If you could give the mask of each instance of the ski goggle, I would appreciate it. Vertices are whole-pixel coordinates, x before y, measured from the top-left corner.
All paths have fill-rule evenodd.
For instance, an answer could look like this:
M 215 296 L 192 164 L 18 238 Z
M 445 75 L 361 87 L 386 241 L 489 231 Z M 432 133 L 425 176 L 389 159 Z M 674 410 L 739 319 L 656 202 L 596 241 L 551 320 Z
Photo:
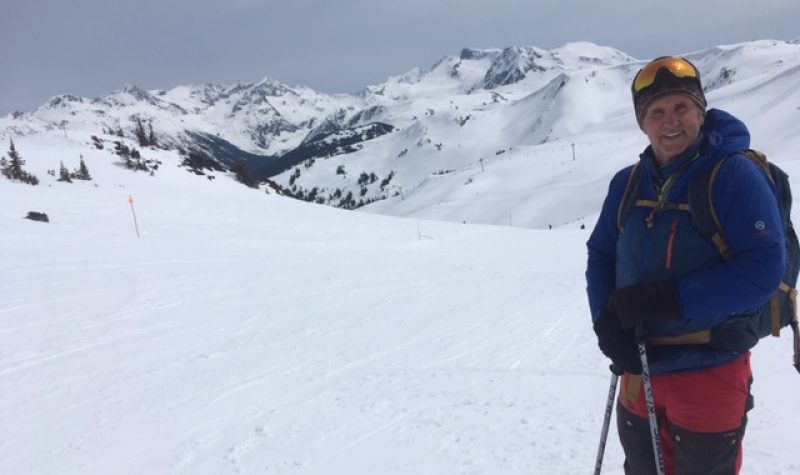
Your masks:
M 634 93 L 637 93 L 653 84 L 659 71 L 664 68 L 675 77 L 680 78 L 693 78 L 699 80 L 699 73 L 695 66 L 687 60 L 677 57 L 662 57 L 654 60 L 648 64 L 639 71 L 634 79 L 632 87 Z

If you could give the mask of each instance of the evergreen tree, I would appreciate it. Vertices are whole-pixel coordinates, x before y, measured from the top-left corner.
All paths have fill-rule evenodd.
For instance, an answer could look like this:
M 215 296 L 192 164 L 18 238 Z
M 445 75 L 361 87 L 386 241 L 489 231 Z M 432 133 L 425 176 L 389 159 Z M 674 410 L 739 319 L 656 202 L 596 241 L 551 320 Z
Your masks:
M 9 171 L 7 175 L 11 180 L 21 180 L 23 173 L 22 166 L 25 162 L 16 150 L 12 138 L 10 141 L 10 149 L 8 153 L 9 160 L 8 169 Z
M 89 172 L 82 155 L 80 155 L 80 163 L 78 171 L 74 174 L 76 179 L 85 180 L 91 180 L 92 178 Z
M 33 186 L 35 186 L 39 184 L 39 179 L 34 175 L 30 174 L 26 172 L 23 172 L 24 174 L 22 181 L 29 184 Z
M 126 161 L 128 168 L 132 169 L 135 171 L 143 170 L 141 171 L 148 171 L 148 169 L 144 163 L 141 156 L 139 151 L 134 148 L 130 152 L 130 154 Z
M 61 160 L 60 168 L 59 177 L 57 181 L 65 182 L 67 183 L 71 183 L 72 181 L 71 177 L 69 172 L 62 161 Z
M 33 185 L 37 185 L 39 181 L 37 177 L 22 169 L 22 167 L 25 163 L 17 151 L 12 140 L 10 142 L 10 149 L 8 153 L 8 160 L 4 156 L 0 163 L 0 167 L 4 176 L 13 181 L 19 180 L 19 181 Z
M 130 151 L 128 147 L 120 141 L 116 141 L 115 144 L 115 153 L 120 156 L 124 158 L 125 157 L 129 157 L 130 155 Z

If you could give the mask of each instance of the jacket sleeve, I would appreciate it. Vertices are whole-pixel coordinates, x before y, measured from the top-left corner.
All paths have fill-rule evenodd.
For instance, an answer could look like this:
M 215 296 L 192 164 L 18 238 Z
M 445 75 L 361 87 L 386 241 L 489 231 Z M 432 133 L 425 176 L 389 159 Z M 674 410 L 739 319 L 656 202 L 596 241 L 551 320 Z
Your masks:
M 617 214 L 632 168 L 628 167 L 617 173 L 611 181 L 600 215 L 593 231 L 587 243 L 588 253 L 587 269 L 585 274 L 587 283 L 587 291 L 592 319 L 596 320 L 607 305 L 616 286 L 616 274 L 615 270 L 616 262 L 616 244 L 618 235 Z
M 676 283 L 685 319 L 721 319 L 733 313 L 755 308 L 766 302 L 777 289 L 784 271 L 784 242 L 783 227 L 773 186 L 766 173 L 744 156 L 736 155 L 727 160 L 723 165 L 713 185 L 712 193 L 713 205 L 721 225 L 723 236 L 731 251 L 731 258 L 723 263 L 694 272 L 678 279 Z

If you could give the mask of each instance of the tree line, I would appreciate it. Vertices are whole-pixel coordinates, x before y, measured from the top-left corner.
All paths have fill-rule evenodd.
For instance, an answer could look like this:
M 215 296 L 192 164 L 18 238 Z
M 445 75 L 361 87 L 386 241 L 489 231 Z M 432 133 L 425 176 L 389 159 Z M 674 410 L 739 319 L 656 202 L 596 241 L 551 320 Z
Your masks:
M 4 156 L 0 157 L 0 173 L 9 180 L 29 184 L 34 186 L 40 183 L 38 177 L 24 169 L 25 161 L 17 150 L 11 138 L 9 150 L 7 153 L 8 157 Z M 65 165 L 61 160 L 58 181 L 71 183 L 74 180 L 93 180 L 82 155 L 80 155 L 80 163 L 78 169 L 69 172 Z M 55 171 L 52 170 L 47 172 L 55 177 Z

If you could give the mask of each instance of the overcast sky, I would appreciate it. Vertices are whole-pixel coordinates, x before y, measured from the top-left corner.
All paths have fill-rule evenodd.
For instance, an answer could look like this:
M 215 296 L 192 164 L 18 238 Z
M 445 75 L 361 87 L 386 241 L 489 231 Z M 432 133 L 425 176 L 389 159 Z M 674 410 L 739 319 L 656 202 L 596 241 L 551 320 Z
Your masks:
M 614 47 L 640 59 L 699 50 L 719 45 L 764 38 L 790 40 L 800 37 L 800 0 L 637 0 L 564 0 L 542 1 L 502 0 L 0 0 L 0 115 L 16 110 L 28 111 L 58 94 L 71 93 L 93 98 L 119 89 L 126 83 L 149 89 L 168 89 L 177 85 L 242 81 L 253 82 L 269 76 L 290 85 L 302 84 L 324 92 L 352 92 L 418 66 L 426 69 L 445 55 L 457 55 L 463 47 L 500 48 L 511 46 L 535 46 L 551 49 L 573 41 L 587 41 Z

